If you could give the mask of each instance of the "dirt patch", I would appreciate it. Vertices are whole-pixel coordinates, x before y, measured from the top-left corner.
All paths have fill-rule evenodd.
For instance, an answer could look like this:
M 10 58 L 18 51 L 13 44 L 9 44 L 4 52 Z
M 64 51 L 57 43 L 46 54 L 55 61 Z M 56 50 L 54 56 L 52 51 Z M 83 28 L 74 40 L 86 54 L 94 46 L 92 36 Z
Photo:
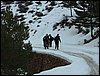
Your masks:
M 51 69 L 55 67 L 67 65 L 71 64 L 71 63 L 65 60 L 58 57 L 56 57 L 52 55 L 39 53 L 33 52 L 31 52 L 29 56 L 29 58 L 28 56 L 25 62 L 27 62 L 22 65 L 20 63 L 20 67 L 18 68 L 17 64 L 11 64 L 11 62 L 8 63 L 10 64 L 2 64 L 1 67 L 2 65 L 1 70 L 1 75 L 26 75 L 25 72 L 27 72 L 27 75 L 32 75 L 38 73 L 42 71 Z M 18 69 L 19 69 L 21 68 L 21 69 L 19 72 Z
M 45 70 L 54 68 L 55 67 L 67 65 L 71 64 L 71 63 L 65 60 L 58 57 L 52 56 L 54 55 L 43 54 L 39 53 L 35 53 L 31 58 L 31 59 L 28 64 L 28 73 L 31 75 L 37 73 L 38 73 Z

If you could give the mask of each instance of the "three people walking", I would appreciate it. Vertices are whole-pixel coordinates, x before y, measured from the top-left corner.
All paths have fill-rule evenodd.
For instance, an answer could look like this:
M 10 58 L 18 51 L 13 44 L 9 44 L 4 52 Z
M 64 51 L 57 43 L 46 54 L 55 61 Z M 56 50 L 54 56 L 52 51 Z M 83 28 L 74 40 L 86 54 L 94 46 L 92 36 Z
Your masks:
M 49 47 L 52 47 L 52 42 L 54 39 L 55 45 L 55 49 L 57 49 L 58 51 L 59 47 L 59 42 L 61 42 L 61 40 L 59 34 L 56 35 L 56 37 L 52 37 L 50 33 L 49 36 L 47 33 L 43 38 L 44 47 L 45 49 L 49 49 Z

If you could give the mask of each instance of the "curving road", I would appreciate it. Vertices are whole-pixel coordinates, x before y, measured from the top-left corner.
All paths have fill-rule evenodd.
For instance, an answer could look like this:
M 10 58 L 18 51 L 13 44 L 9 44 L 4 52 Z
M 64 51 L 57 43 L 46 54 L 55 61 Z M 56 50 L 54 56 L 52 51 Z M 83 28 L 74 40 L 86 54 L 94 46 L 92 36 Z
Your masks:
M 86 61 L 90 68 L 91 69 L 90 74 L 91 75 L 99 75 L 99 65 L 98 65 L 94 62 L 92 58 L 86 55 L 81 53 L 77 53 L 69 52 L 61 51 L 63 52 L 73 56 L 81 57 L 82 58 Z
M 86 55 L 82 53 L 76 53 L 69 51 L 70 52 L 66 51 L 68 52 L 60 50 L 60 52 L 61 52 L 74 56 L 81 58 L 80 57 L 84 59 L 87 63 L 91 70 L 89 74 L 90 75 L 99 75 L 99 65 L 96 64 L 94 60 L 93 62 L 93 59 L 87 55 Z M 56 55 L 57 57 L 57 55 L 53 53 L 50 55 Z M 34 47 L 37 48 L 43 48 L 41 47 Z M 51 50 L 55 50 L 53 49 L 48 49 Z M 49 52 L 49 54 L 50 54 L 50 53 Z M 63 57 L 62 56 L 62 58 L 63 58 Z

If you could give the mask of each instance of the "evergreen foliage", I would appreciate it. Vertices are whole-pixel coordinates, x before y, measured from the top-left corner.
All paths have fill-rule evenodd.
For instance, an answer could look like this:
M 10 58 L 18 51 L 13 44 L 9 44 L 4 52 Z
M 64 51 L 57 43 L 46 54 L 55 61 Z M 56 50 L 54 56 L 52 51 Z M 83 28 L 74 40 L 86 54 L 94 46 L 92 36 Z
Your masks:
M 76 19 L 73 19 L 73 24 L 77 26 L 79 30 L 82 26 L 83 27 L 87 28 L 91 27 L 91 35 L 92 39 L 94 36 L 93 35 L 93 31 L 94 27 L 98 27 L 99 25 L 99 8 L 96 6 L 99 6 L 99 2 L 97 1 L 78 1 L 76 8 L 78 9 L 75 9 L 75 11 L 77 15 Z
M 28 26 L 24 26 L 24 24 L 19 22 L 17 17 L 13 16 L 12 12 L 10 10 L 9 12 L 9 7 L 6 7 L 8 8 L 4 11 L 0 11 L 2 12 L 1 17 L 1 71 L 3 75 L 3 73 L 7 74 L 9 73 L 13 74 L 14 73 L 16 69 L 21 68 L 25 69 L 26 71 L 27 67 L 26 69 L 26 64 L 28 61 L 29 56 L 32 50 L 31 44 L 29 43 L 24 43 L 24 40 L 27 40 L 29 37 L 29 32 L 28 34 L 29 28 Z

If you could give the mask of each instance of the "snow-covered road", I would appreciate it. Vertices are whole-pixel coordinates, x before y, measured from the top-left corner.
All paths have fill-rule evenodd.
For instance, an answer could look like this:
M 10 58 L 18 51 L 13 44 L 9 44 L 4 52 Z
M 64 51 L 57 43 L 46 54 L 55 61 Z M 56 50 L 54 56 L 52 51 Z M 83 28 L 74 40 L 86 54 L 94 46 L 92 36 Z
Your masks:
M 60 50 L 55 50 L 53 48 L 50 48 L 50 49 L 46 50 L 42 46 L 34 46 L 34 51 L 39 52 L 39 53 L 46 53 L 46 54 L 50 54 L 55 56 L 57 56 L 62 58 L 68 60 L 68 61 L 72 61 L 73 64 L 75 64 L 75 65 L 73 65 L 69 67 L 73 67 L 74 69 L 78 69 L 81 66 L 82 67 L 80 70 L 76 70 L 81 72 L 77 72 L 76 73 L 75 72 L 73 73 L 73 71 L 75 71 L 75 70 L 72 70 L 72 72 L 70 73 L 70 72 L 68 73 L 68 70 L 71 70 L 70 68 L 68 69 L 68 66 L 66 70 L 67 73 L 64 74 L 64 75 L 67 75 L 68 74 L 68 75 L 71 75 L 71 73 L 72 73 L 72 75 L 78 75 L 79 74 L 79 75 L 86 75 L 87 74 L 87 75 L 99 75 L 99 65 L 93 59 L 92 57 L 89 56 L 87 53 L 82 53 L 81 51 L 79 52 L 79 51 L 75 51 L 74 53 L 73 51 L 66 51 L 61 49 Z M 59 73 L 56 74 L 57 70 L 61 68 L 55 67 L 58 68 L 58 69 L 54 70 L 52 68 L 51 70 L 47 70 L 40 73 L 34 75 L 59 75 Z M 76 62 L 76 64 L 74 63 L 73 62 L 75 62 L 75 59 L 73 59 L 74 58 L 78 59 L 76 61 L 79 60 L 78 62 L 80 62 L 80 63 L 78 63 Z M 82 68 L 83 68 L 84 71 L 84 68 L 85 68 L 85 72 L 83 74 L 81 74 Z M 83 63 L 85 62 L 86 64 L 81 65 Z M 76 68 L 73 67 L 73 66 L 76 66 Z M 81 58 L 81 60 L 77 58 Z M 62 71 L 62 73 L 61 74 L 65 72 Z M 73 58 L 69 57 L 72 56 Z M 81 61 L 81 60 L 84 60 L 84 61 Z M 86 69 L 88 67 L 88 69 Z M 56 71 L 55 73 L 54 71 Z M 80 65 L 80 66 L 77 65 Z M 62 68 L 65 69 L 65 68 Z M 67 55 L 65 56 L 65 55 Z M 68 55 L 70 55 L 68 56 Z M 86 67 L 86 66 L 88 66 Z M 67 48 L 66 48 L 67 49 Z M 69 49 L 69 48 L 68 48 Z M 84 67 L 85 66 L 85 67 Z M 55 69 L 55 68 L 54 68 Z M 86 71 L 87 71 L 87 72 Z M 85 73 L 86 72 L 86 73 Z M 50 74 L 51 73 L 51 74 Z
M 92 58 L 84 54 L 80 53 L 67 52 L 63 51 L 63 52 L 68 54 L 71 55 L 83 58 L 87 63 L 91 70 L 90 73 L 90 75 L 99 75 L 99 66 L 94 62 Z

